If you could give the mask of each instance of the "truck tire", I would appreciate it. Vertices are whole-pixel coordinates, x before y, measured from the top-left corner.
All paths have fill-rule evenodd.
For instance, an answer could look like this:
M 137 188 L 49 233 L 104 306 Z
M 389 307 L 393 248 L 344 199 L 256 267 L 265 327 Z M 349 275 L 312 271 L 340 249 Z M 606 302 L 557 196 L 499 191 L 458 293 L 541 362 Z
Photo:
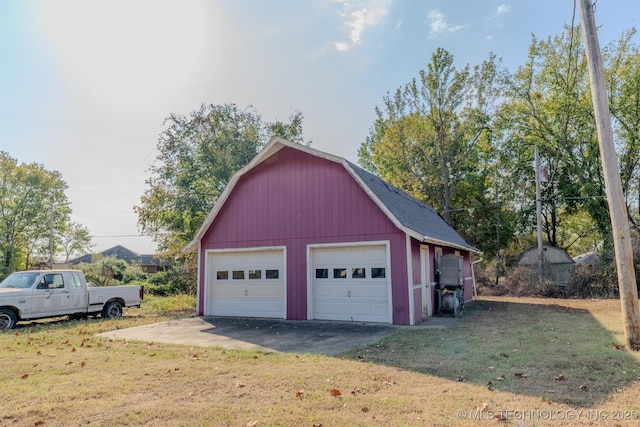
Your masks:
M 0 309 L 0 331 L 11 329 L 15 328 L 17 321 L 17 317 L 14 311 L 7 309 Z
M 118 301 L 112 301 L 107 303 L 104 307 L 102 311 L 102 318 L 106 319 L 119 318 L 122 316 L 123 310 L 122 306 Z

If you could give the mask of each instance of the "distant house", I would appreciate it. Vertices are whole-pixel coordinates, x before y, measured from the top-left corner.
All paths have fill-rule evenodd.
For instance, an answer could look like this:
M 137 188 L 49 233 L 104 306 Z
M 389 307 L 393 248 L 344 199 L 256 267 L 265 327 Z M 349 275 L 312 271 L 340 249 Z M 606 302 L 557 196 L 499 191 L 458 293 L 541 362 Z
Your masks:
M 430 207 L 343 158 L 274 137 L 249 164 L 234 175 L 187 249 L 199 253 L 197 315 L 208 315 L 283 318 L 293 320 L 334 320 L 414 325 L 436 312 L 437 294 L 435 286 L 440 282 L 440 260 L 455 256 L 455 281 L 463 288 L 465 301 L 472 298 L 471 255 L 480 252 L 469 244 Z
M 159 271 L 164 271 L 170 268 L 169 264 L 161 260 L 155 255 L 141 255 L 126 248 L 120 245 L 118 245 L 100 252 L 100 255 L 104 257 L 114 257 L 133 265 L 139 265 L 145 273 L 155 273 Z M 69 261 L 69 265 L 77 265 L 83 263 L 87 263 L 89 264 L 93 262 L 93 254 L 87 254 Z

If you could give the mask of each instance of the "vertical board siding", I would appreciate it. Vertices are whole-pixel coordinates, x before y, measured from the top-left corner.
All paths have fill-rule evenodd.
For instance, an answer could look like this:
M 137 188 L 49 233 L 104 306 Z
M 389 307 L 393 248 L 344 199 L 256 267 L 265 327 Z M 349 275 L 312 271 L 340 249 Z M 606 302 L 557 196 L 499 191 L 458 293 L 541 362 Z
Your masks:
M 411 287 L 414 294 L 413 299 L 414 303 L 414 307 L 413 307 L 415 323 L 421 323 L 422 319 L 422 294 L 423 290 L 422 287 L 415 288 L 416 285 L 422 285 L 422 272 L 423 268 L 421 256 L 421 242 L 412 238 L 411 241 L 412 274 L 413 275 L 412 280 Z
M 411 239 L 411 255 L 412 277 L 408 278 L 406 240 L 405 233 L 396 228 L 342 165 L 292 148 L 285 147 L 242 176 L 201 241 L 201 262 L 204 267 L 206 249 L 253 248 L 271 246 L 287 246 L 287 315 L 288 319 L 303 320 L 307 317 L 307 281 L 306 248 L 310 244 L 360 242 L 365 241 L 389 241 L 391 257 L 392 321 L 396 324 L 408 324 L 410 320 L 409 292 L 413 292 L 415 319 L 421 319 L 421 290 L 412 290 L 413 285 L 421 282 L 420 241 Z M 429 244 L 429 282 L 435 281 L 434 248 Z M 460 251 L 464 258 L 464 277 L 471 277 L 470 252 Z M 465 299 L 472 297 L 472 280 L 465 280 Z M 451 248 L 443 247 L 443 255 L 456 252 Z M 199 306 L 202 311 L 204 293 L 201 288 Z M 200 269 L 200 283 L 204 284 L 204 268 Z
M 306 269 L 306 245 L 311 244 L 389 240 L 391 248 L 391 270 L 393 323 L 404 324 L 409 323 L 405 234 L 397 229 L 352 177 L 340 164 L 289 148 L 283 149 L 241 177 L 201 242 L 202 254 L 207 249 L 277 246 L 287 246 L 287 315 L 289 319 L 302 320 L 307 318 Z M 204 271 L 201 271 L 201 283 L 204 283 Z

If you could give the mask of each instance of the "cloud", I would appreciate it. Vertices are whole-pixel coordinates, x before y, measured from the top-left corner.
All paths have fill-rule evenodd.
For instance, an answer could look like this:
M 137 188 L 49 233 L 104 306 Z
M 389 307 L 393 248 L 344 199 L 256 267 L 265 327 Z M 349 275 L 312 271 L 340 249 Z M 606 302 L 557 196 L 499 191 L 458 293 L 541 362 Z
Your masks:
M 504 14 L 510 11 L 512 7 L 510 6 L 512 5 L 502 4 L 500 5 L 499 5 L 496 11 L 497 14 L 499 15 Z
M 463 25 L 457 25 L 455 26 L 451 25 L 445 21 L 445 16 L 439 9 L 434 9 L 428 13 L 427 17 L 429 21 L 429 29 L 430 27 L 429 36 L 435 36 L 444 33 L 454 33 L 466 27 Z
M 339 51 L 344 52 L 348 51 L 362 43 L 362 35 L 367 28 L 378 25 L 383 22 L 387 15 L 392 0 L 367 0 L 359 1 L 355 4 L 344 0 L 338 0 L 334 2 L 342 4 L 342 9 L 339 14 L 345 25 L 350 28 L 349 41 L 335 42 L 334 47 Z

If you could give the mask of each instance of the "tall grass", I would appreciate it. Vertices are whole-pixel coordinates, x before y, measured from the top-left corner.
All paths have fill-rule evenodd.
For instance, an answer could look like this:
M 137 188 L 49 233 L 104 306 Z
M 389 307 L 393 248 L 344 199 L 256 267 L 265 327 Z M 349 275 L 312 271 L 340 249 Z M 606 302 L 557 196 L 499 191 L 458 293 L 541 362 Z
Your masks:
M 196 298 L 194 295 L 178 294 L 164 297 L 152 295 L 145 295 L 141 308 L 144 313 L 149 311 L 154 312 L 177 311 L 181 313 L 186 313 L 190 312 L 195 315 L 196 305 Z

